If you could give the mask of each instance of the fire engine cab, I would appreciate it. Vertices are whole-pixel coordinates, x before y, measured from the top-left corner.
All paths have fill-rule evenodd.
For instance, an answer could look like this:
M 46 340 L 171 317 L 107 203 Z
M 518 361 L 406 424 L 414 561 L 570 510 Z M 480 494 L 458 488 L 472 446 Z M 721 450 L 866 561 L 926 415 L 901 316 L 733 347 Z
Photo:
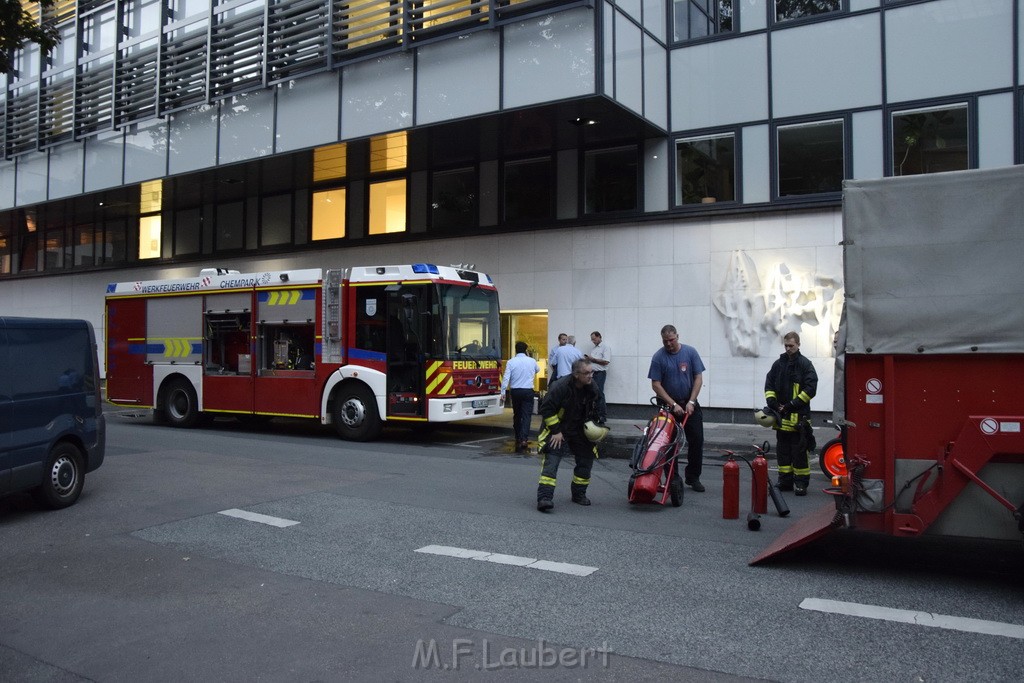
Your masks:
M 488 275 L 465 267 L 413 264 L 243 273 L 226 269 L 205 269 L 195 278 L 108 284 L 106 294 L 106 344 L 107 400 L 115 405 L 152 408 L 157 419 L 182 428 L 196 425 L 205 417 L 220 415 L 311 418 L 334 424 L 341 438 L 362 441 L 376 438 L 386 420 L 442 422 L 500 414 L 500 329 L 497 291 Z

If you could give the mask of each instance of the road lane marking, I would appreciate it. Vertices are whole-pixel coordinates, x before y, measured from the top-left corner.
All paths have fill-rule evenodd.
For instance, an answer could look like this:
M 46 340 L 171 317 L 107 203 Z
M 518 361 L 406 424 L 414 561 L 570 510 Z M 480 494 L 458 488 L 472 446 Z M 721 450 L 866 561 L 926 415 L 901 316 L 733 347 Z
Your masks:
M 280 528 L 285 528 L 299 524 L 300 522 L 246 511 L 238 509 L 229 509 L 218 512 L 218 514 L 260 523 Z
M 429 545 L 415 550 L 415 552 L 445 556 L 517 566 L 579 576 L 587 576 L 597 571 L 597 567 L 586 566 L 497 553 L 446 546 Z
M 903 623 L 966 632 L 1001 636 L 1018 639 L 1024 639 L 1024 626 L 1014 624 L 916 611 L 889 608 L 878 606 L 813 598 L 806 598 L 800 603 L 800 608 L 808 610 Z
M 465 447 L 478 448 L 480 443 L 481 444 L 493 441 L 508 440 L 508 436 L 503 436 L 499 437 L 491 437 L 482 439 L 452 444 L 459 447 Z

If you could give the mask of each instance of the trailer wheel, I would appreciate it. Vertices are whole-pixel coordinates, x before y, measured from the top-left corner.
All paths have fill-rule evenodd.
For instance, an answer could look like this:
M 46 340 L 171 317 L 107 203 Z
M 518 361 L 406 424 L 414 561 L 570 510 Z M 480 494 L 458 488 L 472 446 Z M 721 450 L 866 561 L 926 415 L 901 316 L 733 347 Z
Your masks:
M 847 475 L 847 470 L 845 456 L 841 439 L 837 438 L 829 441 L 822 447 L 819 457 L 819 462 L 822 472 L 829 477 Z
M 378 413 L 376 401 L 372 393 L 364 386 L 356 384 L 341 388 L 337 398 L 334 418 L 337 431 L 341 438 L 354 441 L 369 441 L 375 439 L 379 434 L 383 425 Z
M 55 445 L 45 463 L 42 483 L 32 493 L 39 504 L 54 509 L 66 508 L 76 502 L 83 488 L 85 473 L 83 456 L 76 446 L 68 442 L 62 442 Z
M 165 387 L 161 404 L 163 408 L 163 414 L 166 422 L 172 426 L 185 428 L 195 426 L 199 419 L 199 413 L 195 390 L 187 380 L 179 378 L 171 381 Z
M 671 504 L 675 507 L 679 507 L 682 505 L 683 497 L 683 488 L 681 480 L 677 477 L 673 477 L 669 487 Z

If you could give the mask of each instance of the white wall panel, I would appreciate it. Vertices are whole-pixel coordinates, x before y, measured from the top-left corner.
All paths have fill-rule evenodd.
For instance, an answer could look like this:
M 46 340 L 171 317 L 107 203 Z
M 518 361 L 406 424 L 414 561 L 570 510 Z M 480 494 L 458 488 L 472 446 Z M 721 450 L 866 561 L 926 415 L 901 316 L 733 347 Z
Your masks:
M 646 30 L 663 42 L 666 42 L 666 2 L 663 0 L 643 0 L 643 24 Z
M 416 81 L 416 124 L 424 124 L 464 117 L 499 110 L 499 90 L 500 74 L 499 31 L 485 31 L 427 45 L 418 50 Z
M 119 131 L 100 134 L 84 140 L 84 191 L 89 192 L 121 185 L 123 179 L 124 163 L 124 133 Z
M 770 201 L 770 183 L 769 170 L 770 166 L 769 145 L 769 131 L 767 126 L 753 126 L 742 129 L 741 133 L 742 147 L 742 166 L 743 170 L 742 181 L 743 194 L 742 199 L 743 203 L 757 203 Z
M 168 169 L 171 175 L 215 166 L 216 162 L 218 122 L 218 109 L 216 105 L 205 105 L 173 115 L 169 123 L 169 148 Z
M 16 165 L 14 160 L 9 161 L 0 161 L 0 208 L 13 208 L 15 204 L 15 189 Z
M 651 38 L 644 36 L 643 82 L 644 86 L 643 95 L 644 100 L 643 115 L 651 122 L 664 129 L 668 129 L 667 66 L 667 50 Z
M 772 99 L 774 117 L 784 117 L 840 109 L 879 105 L 882 99 L 880 23 L 878 13 L 826 22 L 819 22 L 777 31 L 772 34 Z
M 978 102 L 978 117 L 979 145 L 978 156 L 980 168 L 990 168 L 1008 166 L 1014 164 L 1013 95 L 1008 93 L 979 97 Z
M 852 12 L 862 10 L 875 8 L 879 6 L 879 0 L 850 0 L 850 11 Z
M 511 108 L 594 93 L 596 86 L 594 23 L 592 10 L 587 7 L 532 19 L 508 26 L 503 31 L 504 41 L 503 106 Z
M 764 35 L 751 36 L 685 47 L 673 50 L 670 55 L 670 96 L 673 130 L 682 131 L 766 118 L 768 113 L 768 101 L 766 39 Z
M 219 164 L 226 164 L 266 156 L 272 153 L 274 148 L 273 126 L 274 122 L 274 90 L 264 90 L 228 98 L 220 103 Z
M 37 152 L 19 156 L 17 167 L 16 200 L 18 206 L 46 201 L 47 182 L 48 154 Z
M 83 190 L 84 145 L 80 142 L 57 146 L 50 150 L 48 194 L 48 199 L 56 199 L 81 194 Z
M 165 175 L 168 161 L 168 124 L 161 120 L 142 123 L 132 127 L 133 132 L 126 133 L 124 143 L 125 147 L 124 178 L 125 183 L 138 182 L 154 179 Z
M 883 118 L 882 111 L 873 111 L 857 112 L 852 115 L 852 135 L 853 177 L 857 179 L 867 179 L 880 178 L 884 176 L 884 159 L 885 155 L 883 131 Z
M 275 148 L 278 153 L 338 142 L 339 131 L 340 83 L 338 73 L 332 72 L 307 77 L 287 82 L 276 89 L 277 99 L 275 141 Z M 314 117 L 309 114 L 315 112 Z
M 615 35 L 615 100 L 637 113 L 643 113 L 644 74 L 642 36 L 640 29 L 622 14 L 616 14 Z
M 735 4 L 739 5 L 739 27 L 742 32 L 747 32 L 765 29 L 767 25 L 767 12 L 766 3 L 770 1 L 774 7 L 775 0 L 737 0 Z
M 644 200 L 643 208 L 645 212 L 663 211 L 668 209 L 669 191 L 668 165 L 671 158 L 669 154 L 669 144 L 667 140 L 663 139 L 651 139 L 644 142 L 642 159 Z
M 355 138 L 406 128 L 413 124 L 413 55 L 403 53 L 357 63 L 344 68 L 342 78 L 342 112 L 341 119 L 342 139 Z
M 887 85 L 887 100 L 894 102 L 945 96 L 957 93 L 1007 87 L 1012 85 L 1013 0 L 939 0 L 886 10 L 885 26 Z

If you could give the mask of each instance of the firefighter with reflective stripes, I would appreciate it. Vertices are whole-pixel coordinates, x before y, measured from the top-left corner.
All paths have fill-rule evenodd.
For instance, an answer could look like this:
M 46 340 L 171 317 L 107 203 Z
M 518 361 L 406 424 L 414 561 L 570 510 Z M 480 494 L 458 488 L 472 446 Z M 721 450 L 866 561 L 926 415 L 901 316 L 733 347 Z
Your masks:
M 808 462 L 808 452 L 813 449 L 813 433 L 809 419 L 810 413 L 809 402 L 816 394 L 817 376 L 813 363 L 799 352 L 800 340 L 798 332 L 790 331 L 784 337 L 785 351 L 773 365 L 765 379 L 765 396 L 768 407 L 778 415 L 774 427 L 777 431 L 777 454 L 779 474 L 778 485 L 781 490 L 794 490 L 797 496 L 805 496 L 810 478 L 810 468 Z
M 592 424 L 599 416 L 606 414 L 605 400 L 593 382 L 593 368 L 589 362 L 582 358 L 573 362 L 570 375 L 560 378 L 551 385 L 539 406 L 542 426 L 539 438 L 539 451 L 542 457 L 542 469 L 537 492 L 537 509 L 545 513 L 552 509 L 558 468 L 563 457 L 570 451 L 576 462 L 570 489 L 573 502 L 587 507 L 592 503 L 586 495 L 594 460 L 597 456 L 596 443 L 607 433 L 607 429 Z

